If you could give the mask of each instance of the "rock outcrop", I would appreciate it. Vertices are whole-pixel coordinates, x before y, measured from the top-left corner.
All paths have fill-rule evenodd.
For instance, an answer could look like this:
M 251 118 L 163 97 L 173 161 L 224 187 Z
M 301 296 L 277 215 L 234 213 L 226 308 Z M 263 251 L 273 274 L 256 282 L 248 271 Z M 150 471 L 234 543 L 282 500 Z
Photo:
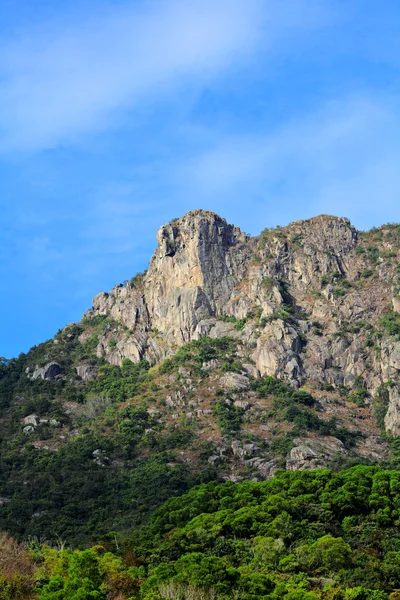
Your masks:
M 286 461 L 286 470 L 308 470 L 327 466 L 328 462 L 336 455 L 345 455 L 346 451 L 343 443 L 337 438 L 329 437 L 331 438 L 321 438 L 317 440 L 308 438 L 298 438 L 293 440 L 295 445 L 290 452 Z
M 121 324 L 115 331 L 101 335 L 96 352 L 113 364 L 120 364 L 124 357 L 136 362 L 144 358 L 153 364 L 173 353 L 183 344 L 206 335 L 214 338 L 226 336 L 237 337 L 251 352 L 251 376 L 270 375 L 284 379 L 297 387 L 306 381 L 315 387 L 352 390 L 362 387 L 371 398 L 387 379 L 400 386 L 400 341 L 381 326 L 382 315 L 399 310 L 399 275 L 400 245 L 398 231 L 387 226 L 372 232 L 358 233 L 347 219 L 324 215 L 291 224 L 284 228 L 265 230 L 256 238 L 251 238 L 211 211 L 194 210 L 160 228 L 157 234 L 158 245 L 146 274 L 95 297 L 86 318 L 104 314 Z M 400 432 L 400 414 L 398 393 L 392 390 L 385 424 L 393 432 Z
M 42 367 L 36 366 L 33 372 L 30 376 L 33 379 L 56 379 L 61 377 L 63 372 L 62 368 L 59 364 L 54 362 L 51 362 L 46 364 L 46 365 Z

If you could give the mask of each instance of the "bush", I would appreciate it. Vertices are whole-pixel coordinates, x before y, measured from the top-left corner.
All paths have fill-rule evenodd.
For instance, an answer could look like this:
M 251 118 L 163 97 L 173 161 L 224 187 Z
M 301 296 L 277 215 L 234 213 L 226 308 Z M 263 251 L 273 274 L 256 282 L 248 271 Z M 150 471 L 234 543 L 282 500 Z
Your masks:
M 390 312 L 380 318 L 380 324 L 385 330 L 388 334 L 400 340 L 400 315 L 391 310 Z

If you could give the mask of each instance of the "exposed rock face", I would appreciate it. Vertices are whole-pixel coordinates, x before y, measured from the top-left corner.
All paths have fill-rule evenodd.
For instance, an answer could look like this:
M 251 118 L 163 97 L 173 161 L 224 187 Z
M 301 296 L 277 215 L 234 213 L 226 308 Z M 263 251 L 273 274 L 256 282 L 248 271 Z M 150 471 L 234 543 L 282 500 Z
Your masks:
M 331 437 L 321 439 L 315 440 L 308 438 L 298 438 L 294 440 L 295 446 L 290 452 L 286 462 L 286 470 L 308 470 L 326 466 L 329 460 L 336 455 L 347 454 L 343 444 L 339 439 Z
M 400 391 L 398 387 L 389 388 L 389 403 L 388 410 L 385 417 L 385 426 L 386 430 L 397 436 L 400 435 Z
M 54 362 L 50 362 L 43 367 L 39 367 L 37 366 L 31 376 L 32 379 L 56 379 L 62 374 L 63 370 L 59 364 Z
M 85 382 L 95 379 L 97 375 L 97 368 L 89 364 L 81 364 L 76 367 L 77 375 Z
M 228 390 L 248 390 L 250 387 L 250 383 L 248 377 L 235 373 L 230 372 L 225 374 L 220 380 L 222 387 Z
M 245 245 L 247 238 L 239 229 L 227 224 L 226 221 L 213 213 L 202 211 L 193 211 L 177 221 L 160 228 L 157 234 L 158 247 L 152 260 L 145 281 L 145 297 L 152 325 L 169 339 L 179 344 L 185 343 L 192 339 L 198 325 L 203 320 L 222 313 L 228 302 L 236 285 L 240 283 L 245 275 L 250 253 Z
M 390 379 L 400 385 L 400 342 L 380 328 L 380 317 L 390 310 L 399 311 L 399 286 L 395 269 L 400 257 L 399 246 L 389 230 L 382 230 L 378 241 L 356 231 L 347 219 L 323 215 L 282 228 L 264 231 L 258 238 L 250 238 L 213 212 L 196 210 L 161 227 L 157 234 L 158 246 L 145 276 L 138 283 L 119 286 L 94 298 L 92 308 L 86 316 L 107 315 L 121 323 L 121 331 L 100 337 L 97 352 L 113 364 L 120 364 L 125 356 L 136 362 L 144 358 L 154 363 L 174 352 L 181 345 L 205 335 L 213 338 L 231 336 L 238 338 L 251 350 L 252 364 L 248 371 L 252 376 L 271 375 L 285 379 L 296 387 L 306 381 L 315 386 L 346 386 L 351 390 L 358 381 L 372 396 L 382 383 Z M 398 395 L 392 390 L 386 424 L 387 428 L 400 433 L 400 414 Z M 111 349 L 110 337 L 116 338 Z
M 40 417 L 34 414 L 32 414 L 23 418 L 22 421 L 24 425 L 30 425 L 37 426 L 40 422 Z

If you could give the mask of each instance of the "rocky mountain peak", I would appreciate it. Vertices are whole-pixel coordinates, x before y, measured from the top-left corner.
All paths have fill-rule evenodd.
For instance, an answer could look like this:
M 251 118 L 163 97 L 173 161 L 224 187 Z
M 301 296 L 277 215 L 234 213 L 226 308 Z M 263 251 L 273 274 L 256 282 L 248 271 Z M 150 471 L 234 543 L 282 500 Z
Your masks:
M 156 256 L 160 257 L 169 256 L 173 256 L 178 250 L 182 251 L 188 246 L 193 245 L 199 248 L 199 252 L 209 244 L 216 244 L 223 249 L 227 249 L 231 246 L 235 245 L 239 240 L 243 242 L 246 240 L 245 234 L 242 234 L 239 228 L 232 225 L 228 224 L 226 220 L 213 212 L 200 209 L 196 209 L 187 213 L 181 218 L 174 219 L 159 229 L 157 233 L 157 237 L 158 247 L 156 251 Z
M 216 337 L 237 337 L 251 352 L 253 372 L 286 379 L 295 387 L 306 381 L 318 386 L 351 387 L 358 381 L 368 393 L 373 393 L 387 380 L 399 381 L 400 340 L 389 333 L 397 330 L 396 312 L 399 290 L 400 231 L 395 225 L 361 233 L 357 232 L 348 219 L 327 215 L 294 222 L 285 227 L 264 229 L 258 237 L 250 237 L 211 211 L 195 210 L 162 226 L 157 233 L 158 244 L 146 274 L 95 298 L 89 316 L 108 315 L 117 320 L 124 329 L 111 333 L 116 342 L 110 350 L 107 335 L 100 339 L 97 352 L 112 363 L 120 364 L 124 357 L 137 361 L 144 358 L 154 363 L 176 351 L 181 345 L 204 336 Z M 387 421 L 394 430 L 400 403 L 396 387 L 388 391 L 391 407 Z
M 209 211 L 194 210 L 160 228 L 157 234 L 158 247 L 152 259 L 145 280 L 144 293 L 153 327 L 167 335 L 178 344 L 189 341 L 193 336 L 200 322 L 221 312 L 232 293 L 233 288 L 243 279 L 250 254 L 245 246 L 248 237 L 238 228 L 228 224 L 226 220 Z

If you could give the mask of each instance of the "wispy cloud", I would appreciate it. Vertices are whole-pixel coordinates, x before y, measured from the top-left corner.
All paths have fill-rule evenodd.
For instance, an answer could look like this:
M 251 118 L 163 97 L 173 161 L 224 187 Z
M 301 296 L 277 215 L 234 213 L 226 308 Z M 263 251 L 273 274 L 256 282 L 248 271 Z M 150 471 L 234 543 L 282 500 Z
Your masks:
M 113 112 L 121 108 L 127 108 L 150 92 L 166 93 L 171 85 L 183 86 L 186 77 L 196 77 L 212 73 L 252 49 L 258 38 L 257 31 L 261 24 L 262 0 L 203 0 L 199 1 L 169 0 L 126 5 L 112 11 L 104 11 L 100 16 L 90 15 L 83 23 L 43 28 L 27 37 L 0 48 L 2 57 L 0 67 L 3 88 L 0 103 L 0 129 L 2 133 L 2 148 L 40 148 L 75 139 L 80 134 L 106 128 L 116 118 Z
M 380 98 L 364 95 L 330 102 L 316 113 L 289 121 L 280 128 L 251 135 L 233 136 L 215 142 L 214 146 L 196 158 L 188 162 L 183 172 L 188 186 L 192 186 L 199 198 L 235 203 L 246 197 L 247 204 L 255 193 L 260 219 L 260 199 L 264 197 L 264 211 L 267 219 L 272 215 L 282 221 L 286 209 L 285 223 L 292 218 L 301 218 L 321 212 L 345 215 L 355 219 L 360 227 L 374 220 L 377 225 L 383 210 L 387 218 L 398 219 L 398 192 L 400 181 L 397 165 L 400 159 L 400 119 L 395 108 L 398 98 Z
M 286 0 L 285 7 L 274 0 L 155 0 L 125 4 L 106 8 L 101 3 L 92 5 L 95 11 L 78 22 L 48 23 L 9 43 L 4 40 L 0 45 L 0 74 L 2 89 L 0 100 L 0 149 L 39 149 L 76 141 L 83 134 L 100 131 L 120 124 L 121 110 L 129 111 L 140 101 L 151 102 L 191 84 L 200 86 L 225 68 L 235 68 L 259 46 L 268 49 L 296 30 L 315 26 L 323 16 L 325 1 Z

